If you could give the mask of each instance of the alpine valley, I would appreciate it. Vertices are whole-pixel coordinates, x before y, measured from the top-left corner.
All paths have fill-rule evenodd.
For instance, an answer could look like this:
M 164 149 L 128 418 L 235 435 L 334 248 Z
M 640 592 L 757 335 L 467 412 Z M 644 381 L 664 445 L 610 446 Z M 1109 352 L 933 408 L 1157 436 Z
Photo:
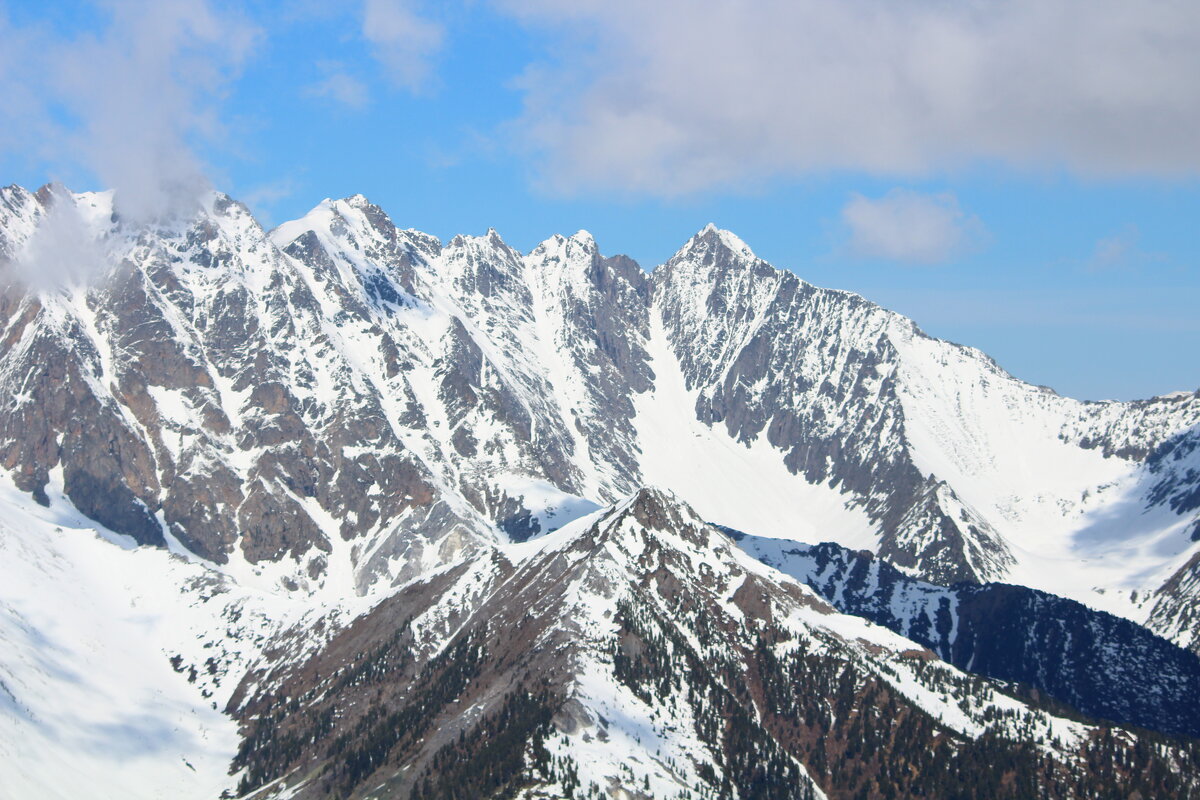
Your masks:
M 157 220 L 125 219 L 111 193 L 0 189 L 0 796 L 7 798 L 586 798 L 688 800 L 771 798 L 1200 798 L 1200 391 L 1129 402 L 1081 402 L 1015 379 L 980 351 L 927 336 L 911 321 L 851 293 L 816 287 L 759 259 L 736 235 L 709 225 L 650 273 L 625 256 L 604 256 L 589 233 L 552 237 L 523 255 L 494 232 L 446 241 L 398 226 L 362 196 L 324 201 L 304 217 L 265 231 L 242 204 L 216 192 Z

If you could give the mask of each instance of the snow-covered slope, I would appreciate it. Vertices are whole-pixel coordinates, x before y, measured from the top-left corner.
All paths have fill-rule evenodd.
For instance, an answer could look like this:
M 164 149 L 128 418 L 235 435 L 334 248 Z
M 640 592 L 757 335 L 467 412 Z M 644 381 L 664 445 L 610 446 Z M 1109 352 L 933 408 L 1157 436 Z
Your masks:
M 693 403 L 699 423 L 746 445 L 737 455 L 766 451 L 804 481 L 787 489 L 772 481 L 770 468 L 753 470 L 722 503 L 720 481 L 709 482 L 693 496 L 701 508 L 749 506 L 743 513 L 774 517 L 774 523 L 749 524 L 735 512 L 710 519 L 735 527 L 810 541 L 831 539 L 852 547 L 869 547 L 910 572 L 943 582 L 1001 578 L 1064 594 L 1144 622 L 1146 595 L 1159 589 L 1194 554 L 1200 472 L 1188 461 L 1200 416 L 1200 394 L 1183 394 L 1132 403 L 1084 403 L 1017 381 L 979 351 L 927 337 L 912 322 L 851 294 L 813 287 L 760 261 L 734 235 L 711 228 L 700 233 L 654 275 L 657 307 L 689 394 L 682 398 L 669 381 L 656 387 Z M 871 535 L 841 514 L 842 506 L 867 516 Z M 713 446 L 708 464 L 735 463 Z M 769 494 L 744 485 L 778 487 Z M 824 531 L 811 531 L 815 520 L 823 520 Z
M 236 724 L 221 711 L 248 663 L 259 654 L 264 638 L 276 628 L 275 615 L 295 610 L 284 598 L 259 597 L 163 549 L 137 548 L 133 540 L 103 531 L 57 497 L 49 508 L 40 507 L 5 480 L 0 515 L 0 787 L 5 798 L 190 798 L 210 800 L 234 785 L 227 768 L 240 742 Z
M 51 469 L 63 466 L 67 496 L 91 518 L 144 542 L 177 541 L 201 557 L 272 584 L 336 596 L 405 580 L 448 554 L 498 538 L 528 538 L 649 482 L 671 487 L 715 522 L 757 532 L 871 548 L 913 574 L 939 581 L 1004 579 L 1054 591 L 1156 626 L 1186 643 L 1196 634 L 1187 610 L 1196 598 L 1186 571 L 1200 519 L 1200 470 L 1194 465 L 1200 397 L 1189 393 L 1131 403 L 1084 403 L 1015 380 L 979 351 L 927 337 L 910 321 L 849 293 L 817 288 L 756 258 L 745 242 L 710 225 L 649 276 L 625 257 L 604 258 L 589 233 L 555 236 L 522 257 L 492 232 L 447 242 L 397 226 L 362 196 L 327 202 L 266 234 L 241 205 L 214 193 L 192 216 L 133 229 L 114 213 L 111 196 L 9 187 L 0 196 L 0 233 L 14 278 L 61 255 L 48 246 L 73 224 L 72 247 L 97 261 L 85 275 L 62 269 L 54 281 L 11 283 L 0 301 L 0 379 L 10 400 L 0 419 L 0 455 L 19 486 L 39 498 Z M 1173 578 L 1171 598 L 1154 595 Z
M 1174 645 L 1130 621 L 1038 590 L 1007 584 L 959 584 L 953 587 L 938 586 L 907 577 L 883 560 L 830 543 L 807 545 L 785 540 L 734 534 L 740 546 L 760 560 L 805 583 L 841 611 L 868 619 L 930 648 L 942 659 L 961 668 L 1040 692 L 1090 716 L 1186 736 L 1200 736 L 1200 656 Z
M 811 593 L 703 532 L 693 541 L 592 528 L 643 485 L 661 485 L 702 519 L 765 536 L 835 542 L 879 553 L 909 574 L 941 583 L 1003 579 L 1072 597 L 1143 623 L 1186 646 L 1200 647 L 1200 393 L 1128 403 L 1082 403 L 1015 380 L 980 352 L 925 336 L 911 321 L 849 293 L 817 288 L 760 260 L 736 235 L 709 226 L 650 274 L 624 256 L 605 257 L 589 233 L 553 237 L 521 255 L 494 232 L 447 241 L 398 227 L 363 196 L 324 201 L 302 218 L 265 232 L 241 204 L 212 192 L 190 213 L 135 226 L 122 218 L 112 194 L 0 188 L 0 467 L 14 488 L 0 500 L 14 588 L 5 632 L 17 642 L 5 679 L 18 703 L 50 719 L 57 711 L 36 704 L 76 673 L 35 669 L 34 645 L 65 625 L 94 629 L 97 652 L 122 653 L 95 677 L 116 694 L 121 675 L 145 668 L 148 696 L 134 691 L 120 702 L 136 708 L 166 697 L 165 720 L 198 709 L 171 746 L 190 755 L 200 795 L 221 783 L 208 768 L 229 755 L 228 728 L 209 712 L 222 697 L 242 722 L 236 781 L 256 788 L 296 765 L 300 747 L 259 760 L 253 747 L 321 677 L 372 658 L 396 680 L 384 709 L 398 714 L 414 690 L 432 698 L 462 679 L 446 652 L 471 660 L 476 643 L 455 636 L 474 614 L 505 614 L 516 631 L 529 611 L 520 587 L 535 587 L 559 685 L 542 691 L 506 666 L 498 671 L 527 695 L 490 690 L 460 727 L 511 700 L 504 719 L 526 716 L 549 753 L 589 753 L 597 784 L 620 780 L 628 749 L 604 750 L 605 736 L 621 737 L 647 768 L 635 776 L 665 791 L 737 769 L 728 741 L 693 740 L 668 759 L 633 741 L 662 736 L 669 717 L 712 713 L 681 697 L 651 709 L 636 706 L 652 662 L 717 657 L 697 627 L 663 628 L 678 569 L 701 569 L 701 585 L 688 587 L 741 639 L 730 669 L 744 669 L 759 646 L 737 625 L 766 615 L 774 632 L 813 645 L 818 630 L 863 623 L 813 610 Z M 920 677 L 859 654 L 851 658 L 890 703 L 905 704 L 970 739 L 987 725 L 951 700 L 925 701 Z M 72 583 L 70 605 L 20 606 L 49 575 Z M 829 632 L 840 659 L 859 637 L 893 655 L 912 644 L 849 629 Z M 546 692 L 580 709 L 578 736 L 557 710 L 554 737 L 545 729 Z M 748 717 L 789 753 L 775 765 L 805 787 L 796 753 L 759 719 L 761 704 Z M 652 580 L 659 606 L 627 607 L 622 582 Z M 64 513 L 72 530 L 93 526 L 135 550 L 52 531 Z M 129 618 L 119 597 L 150 604 L 174 585 L 184 587 L 147 617 Z M 768 586 L 766 607 L 734 598 L 740 580 Z M 38 742 L 34 724 L 16 715 L 5 742 Z M 327 709 L 310 697 L 313 716 L 288 722 L 327 734 Z M 88 775 L 112 753 L 80 749 L 78 774 Z M 224 651 L 210 674 L 195 641 Z M 612 638 L 633 644 L 619 676 Z M 164 672 L 158 656 L 174 648 L 181 672 Z M 433 759 L 432 743 L 407 743 L 409 756 Z M 704 693 L 733 691 L 723 677 L 709 675 Z M 596 708 L 632 715 L 624 728 Z M 563 768 L 541 777 L 565 791 Z M 477 634 L 498 648 L 497 631 L 484 625 Z M 189 742 L 209 730 L 212 753 Z M 387 630 L 416 647 L 403 656 Z M 374 681 L 367 670 L 338 691 Z M 968 678 L 930 668 L 955 686 Z M 527 640 L 506 643 L 516 660 Z
M 1171 503 L 1167 495 L 1195 490 L 1197 473 L 1171 469 L 1168 492 L 1156 492 L 1155 464 L 1165 459 L 1176 437 L 1185 437 L 1198 423 L 1200 394 L 1183 394 L 1132 403 L 1084 403 L 1014 380 L 980 352 L 934 340 L 902 325 L 892 338 L 901 353 L 901 393 L 910 452 L 919 469 L 949 484 L 964 504 L 1000 533 L 1014 561 L 1008 569 L 989 575 L 1081 598 L 1119 613 L 1130 613 L 1129 592 L 1157 588 L 1187 559 L 1198 522 L 1195 503 Z M 1092 593 L 1093 589 L 1125 595 L 1109 603 Z
M 240 788 L 257 796 L 322 797 L 331 795 L 428 796 L 490 796 L 495 792 L 522 798 L 588 796 L 675 798 L 744 797 L 800 798 L 851 797 L 879 781 L 900 794 L 946 793 L 999 784 L 1012 765 L 1045 791 L 1088 792 L 1099 786 L 1080 753 L 1103 751 L 1102 759 L 1129 757 L 1129 734 L 1092 727 L 1028 707 L 991 683 L 959 672 L 887 629 L 835 611 L 809 588 L 751 558 L 669 493 L 648 489 L 529 543 L 500 547 L 493 557 L 415 583 L 351 625 L 312 661 L 281 663 L 271 675 L 252 674 L 255 690 L 241 695 L 237 713 L 246 725 L 246 739 L 237 761 L 247 779 Z M 1184 753 L 1169 745 L 1152 756 L 1173 790 L 1188 790 L 1193 781 L 1177 760 Z M 1128 791 L 1150 788 L 1122 773 L 1111 783 Z

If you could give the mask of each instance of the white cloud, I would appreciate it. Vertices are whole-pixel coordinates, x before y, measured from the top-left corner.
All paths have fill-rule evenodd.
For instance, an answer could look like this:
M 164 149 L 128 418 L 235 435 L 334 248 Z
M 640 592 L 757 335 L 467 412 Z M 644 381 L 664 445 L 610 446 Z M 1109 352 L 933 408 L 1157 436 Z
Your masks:
M 521 81 L 527 107 L 517 126 L 523 141 L 541 158 L 546 182 L 559 189 L 607 188 L 658 194 L 675 194 L 816 171 L 849 169 L 896 175 L 920 174 L 976 163 L 1002 163 L 1025 168 L 1065 168 L 1087 175 L 1200 174 L 1200 150 L 1194 142 L 1200 116 L 1200 4 L 1192 0 L 965 0 L 756 0 L 581 0 L 566 4 L 550 0 L 495 0 L 546 38 L 549 61 L 531 68 Z
M 904 262 L 929 264 L 942 263 L 968 250 L 979 243 L 984 233 L 983 225 L 977 217 L 969 216 L 962 211 L 954 195 L 948 193 L 932 195 L 894 188 L 882 198 L 872 199 L 855 194 L 842 210 L 842 221 L 850 235 L 849 246 L 854 254 L 865 257 Z
M 1130 228 L 1113 235 L 1101 238 L 1096 244 L 1091 258 L 1088 263 L 1089 267 L 1095 270 L 1118 268 L 1125 265 L 1132 254 L 1136 253 L 1137 249 L 1138 232 L 1136 228 Z
M 1148 252 L 1140 248 L 1141 233 L 1137 226 L 1131 224 L 1118 232 L 1100 239 L 1096 242 L 1091 256 L 1086 262 L 1085 266 L 1089 271 L 1096 272 L 1138 270 L 1146 267 L 1166 265 L 1167 260 L 1163 254 Z
M 43 70 L 39 54 L 45 45 L 40 35 L 13 26 L 7 17 L 5 8 L 0 6 L 0 71 L 0 154 L 19 153 L 32 159 L 41 157 L 46 153 L 45 140 L 50 121 L 41 83 Z
M 13 262 L 13 277 L 25 285 L 39 291 L 50 291 L 85 282 L 90 278 L 101 273 L 108 264 L 108 258 L 102 243 L 95 238 L 93 228 L 89 226 L 74 203 L 57 197 L 62 187 L 54 186 L 55 197 L 48 211 Z
M 364 83 L 343 70 L 336 63 L 324 62 L 318 66 L 325 73 L 323 79 L 304 88 L 304 94 L 310 96 L 324 98 L 357 110 L 366 107 L 370 100 L 369 90 Z
M 411 0 L 365 0 L 362 31 L 364 37 L 370 44 L 373 55 L 384 68 L 389 79 L 398 86 L 416 92 L 426 87 L 432 73 L 432 60 L 441 48 L 444 35 L 442 26 L 417 14 L 412 7 Z
M 102 5 L 108 23 L 98 32 L 67 39 L 49 34 L 44 28 L 5 28 L 5 44 L 24 54 L 19 64 L 0 62 L 0 84 L 20 83 L 24 90 L 19 102 L 0 111 L 14 125 L 38 141 L 3 142 L 21 152 L 35 152 L 61 169 L 82 169 L 116 192 L 119 212 L 139 219 L 180 211 L 208 186 L 196 147 L 200 141 L 212 143 L 224 135 L 217 113 L 222 93 L 254 46 L 258 31 L 239 18 L 219 13 L 204 0 L 126 0 Z
M 273 223 L 274 217 L 273 209 L 275 205 L 281 201 L 292 198 L 296 193 L 298 184 L 293 177 L 286 177 L 278 180 L 253 186 L 239 193 L 239 198 L 254 214 L 257 220 L 267 228 Z

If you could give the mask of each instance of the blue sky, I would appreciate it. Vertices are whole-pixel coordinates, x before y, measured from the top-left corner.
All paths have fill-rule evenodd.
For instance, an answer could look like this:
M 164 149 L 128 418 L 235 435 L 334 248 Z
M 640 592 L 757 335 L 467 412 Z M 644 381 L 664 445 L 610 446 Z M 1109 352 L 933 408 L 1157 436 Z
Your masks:
M 445 237 L 494 228 L 522 251 L 554 233 L 590 229 L 606 253 L 625 252 L 651 268 L 710 220 L 739 234 L 764 258 L 820 285 L 850 289 L 912 317 L 930 333 L 984 349 L 1018 377 L 1077 397 L 1127 399 L 1200 386 L 1200 23 L 1200 7 L 1191 0 L 1132 4 L 1106 0 L 996 0 L 952 6 L 933 0 L 791 0 L 664 2 L 505 0 L 426 4 L 411 0 L 223 4 L 198 0 L 0 3 L 0 182 L 35 186 L 55 178 L 76 189 L 114 187 L 153 206 L 172 187 L 201 177 L 248 203 L 268 225 L 298 216 L 325 197 L 364 193 L 399 223 Z

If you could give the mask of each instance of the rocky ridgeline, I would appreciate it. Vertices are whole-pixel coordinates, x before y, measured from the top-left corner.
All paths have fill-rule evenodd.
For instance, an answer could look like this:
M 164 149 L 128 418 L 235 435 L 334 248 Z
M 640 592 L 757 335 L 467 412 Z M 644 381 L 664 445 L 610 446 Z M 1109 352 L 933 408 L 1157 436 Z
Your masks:
M 1083 403 L 1016 381 L 978 351 L 928 338 L 908 320 L 849 293 L 817 288 L 758 259 L 733 235 L 709 226 L 649 276 L 626 257 L 603 257 L 591 235 L 554 236 L 523 257 L 492 232 L 446 242 L 398 227 L 363 196 L 325 202 L 304 217 L 266 233 L 240 203 L 213 193 L 189 219 L 132 226 L 113 208 L 111 195 L 10 187 L 0 192 L 0 246 L 10 275 L 47 248 L 37 235 L 56 214 L 75 220 L 97 265 L 87 281 L 32 291 L 12 280 L 0 300 L 0 377 L 8 400 L 0 416 L 0 459 L 22 488 L 42 500 L 60 490 L 86 515 L 145 544 L 173 539 L 205 559 L 274 570 L 286 585 L 314 592 L 352 574 L 354 591 L 405 581 L 429 563 L 499 536 L 519 540 L 562 524 L 569 508 L 606 503 L 644 484 L 643 459 L 665 448 L 637 421 L 636 402 L 659 389 L 650 361 L 658 325 L 695 401 L 685 412 L 743 445 L 765 440 L 800 485 L 814 486 L 870 521 L 879 553 L 911 574 L 944 583 L 1001 579 L 1019 565 L 1010 534 L 1037 524 L 1035 511 L 1066 520 L 1061 537 L 1096 507 L 1166 510 L 1181 532 L 1159 570 L 1170 588 L 1151 618 L 1182 642 L 1194 634 L 1194 588 L 1185 529 L 1198 525 L 1200 473 L 1194 462 L 1200 399 L 1191 395 L 1128 403 Z M 1079 472 L 1076 484 L 1042 491 L 1052 476 Z M 1077 461 L 1088 469 L 1058 468 L 1045 454 Z
M 840 611 L 873 621 L 932 650 L 938 657 L 962 669 L 1010 683 L 1038 697 L 1039 693 L 1091 717 L 1185 736 L 1200 737 L 1200 657 L 1157 636 L 1133 622 L 1088 607 L 1074 601 L 1024 587 L 997 583 L 939 586 L 908 577 L 882 559 L 828 542 L 816 546 L 733 533 L 741 547 L 762 561 L 805 583 Z
M 903 796 L 994 798 L 1194 795 L 1200 747 L 1192 742 L 1071 721 L 1013 699 L 1001 684 L 958 671 L 889 631 L 843 615 L 801 583 L 759 564 L 667 492 L 643 490 L 603 512 L 530 545 L 476 560 L 405 588 L 341 631 L 315 656 L 249 672 L 228 709 L 243 722 L 244 741 L 233 765 L 242 776 L 238 794 L 253 796 L 521 797 L 780 798 Z
M 1013 379 L 980 352 L 927 337 L 908 320 L 851 294 L 814 287 L 759 260 L 736 236 L 709 226 L 650 275 L 624 256 L 605 257 L 587 232 L 550 238 L 523 256 L 494 233 L 446 241 L 400 228 L 361 195 L 324 204 L 267 233 L 240 203 L 213 193 L 187 218 L 131 224 L 106 194 L 0 189 L 0 462 L 22 492 L 59 510 L 63 501 L 132 542 L 192 553 L 206 577 L 155 600 L 215 621 L 169 657 L 172 670 L 239 721 L 241 740 L 232 768 L 240 797 L 656 797 L 698 800 L 732 797 L 1198 797 L 1200 762 L 1194 719 L 1195 658 L 1130 623 L 1030 589 L 977 584 L 1024 570 L 1030 530 L 1049 524 L 1048 543 L 1120 543 L 1162 554 L 1139 604 L 1151 626 L 1194 646 L 1200 585 L 1191 539 L 1200 512 L 1196 394 L 1125 403 L 1081 403 Z M 869 558 L 835 546 L 749 554 L 690 507 L 716 499 L 732 514 L 758 503 L 786 529 L 834 508 L 829 537 L 868 538 L 879 554 Z M 662 421 L 684 421 L 691 463 L 680 464 Z M 641 489 L 664 465 L 679 485 Z M 1129 528 L 1117 539 L 1092 524 L 1100 517 Z M 1124 730 L 1098 718 L 1164 732 Z

